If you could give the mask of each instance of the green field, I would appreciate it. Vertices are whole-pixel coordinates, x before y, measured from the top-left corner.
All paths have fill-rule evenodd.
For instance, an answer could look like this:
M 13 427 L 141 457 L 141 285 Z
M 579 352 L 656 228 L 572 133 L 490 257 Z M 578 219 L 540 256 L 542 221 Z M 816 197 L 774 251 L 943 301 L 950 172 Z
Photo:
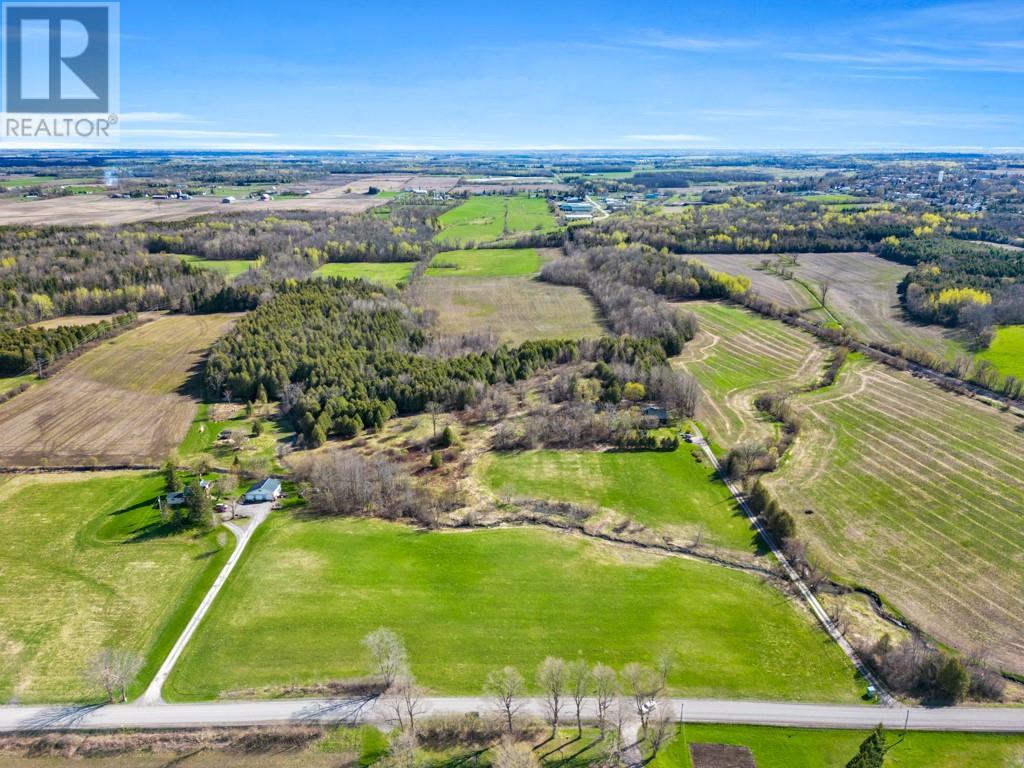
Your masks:
M 694 376 L 700 384 L 704 395 L 698 408 L 698 419 L 710 429 L 718 443 L 728 447 L 747 440 L 769 436 L 775 430 L 754 408 L 753 401 L 757 394 L 779 390 L 788 390 L 815 382 L 823 367 L 828 351 L 809 335 L 736 306 L 709 302 L 687 302 L 680 308 L 697 314 L 701 331 L 672 362 L 675 366 Z
M 438 254 L 433 260 L 426 274 L 432 277 L 500 277 L 533 275 L 539 271 L 542 261 L 536 249 L 485 249 L 450 251 Z
M 455 279 L 426 277 L 418 284 L 421 306 L 438 312 L 438 331 L 454 335 L 483 331 L 493 332 L 502 340 L 514 344 L 533 339 L 574 338 L 597 338 L 604 332 L 595 306 L 579 288 L 572 286 L 558 286 L 528 277 L 470 278 Z
M 219 533 L 197 538 L 163 529 L 153 504 L 163 485 L 158 475 L 135 472 L 85 476 L 62 474 L 12 477 L 0 483 L 0 580 L 0 702 L 67 701 L 91 698 L 98 692 L 81 677 L 89 659 L 104 647 L 131 649 L 147 658 L 135 692 L 154 672 L 229 554 L 230 548 L 219 545 Z
M 981 360 L 986 360 L 994 364 L 1003 376 L 1012 375 L 1024 380 L 1024 324 L 1015 326 L 1005 326 L 998 329 L 996 335 L 989 348 L 978 356 Z
M 833 387 L 796 398 L 794 404 L 803 421 L 802 432 L 778 471 L 766 478 L 782 504 L 796 516 L 798 536 L 810 542 L 811 551 L 841 578 L 870 587 L 938 640 L 967 652 L 983 647 L 993 662 L 1018 673 L 1024 673 L 1024 537 L 1024 474 L 1021 470 L 1024 441 L 1018 419 L 970 399 L 943 392 L 930 383 L 861 359 L 850 359 Z
M 697 562 L 654 556 L 548 532 L 522 529 L 437 533 L 371 520 L 332 519 L 303 521 L 279 515 L 267 521 L 171 676 L 164 694 L 178 700 L 213 697 L 226 692 L 362 676 L 370 670 L 359 640 L 378 626 L 388 626 L 405 638 L 414 674 L 435 693 L 478 694 L 489 671 L 506 664 L 518 665 L 529 679 L 544 656 L 582 657 L 620 667 L 633 659 L 651 662 L 661 650 L 671 651 L 675 664 L 669 680 L 674 690 L 702 696 L 855 701 L 861 688 L 843 654 L 782 594 L 744 573 Z
M 516 197 L 497 195 L 481 195 L 472 197 L 457 207 L 441 215 L 438 220 L 443 230 L 434 237 L 436 241 L 464 245 L 469 242 L 492 242 L 506 235 L 522 234 L 537 230 L 549 231 L 557 227 L 546 200 L 540 198 Z
M 390 262 L 386 263 L 366 262 L 356 262 L 352 263 L 329 263 L 320 267 L 314 274 L 319 277 L 361 278 L 373 282 L 394 287 L 406 281 L 416 266 L 416 262 Z
M 708 464 L 696 462 L 688 445 L 673 453 L 650 452 L 536 451 L 506 454 L 489 454 L 479 463 L 481 480 L 495 493 L 597 505 L 620 513 L 645 525 L 676 534 L 684 541 L 692 541 L 698 530 L 703 531 L 705 540 L 720 546 L 749 551 L 755 544 L 749 524 L 737 508 L 728 490 Z
M 179 255 L 178 258 L 191 264 L 202 268 L 216 271 L 222 274 L 230 281 L 251 269 L 256 269 L 259 265 L 258 260 L 244 260 L 240 259 L 218 260 L 201 259 L 192 255 Z
M 652 768 L 692 768 L 688 744 L 725 744 L 745 746 L 751 750 L 759 768 L 843 768 L 856 753 L 860 744 L 869 734 L 864 731 L 830 730 L 690 724 L 652 764 Z M 902 742 L 886 754 L 885 768 L 1019 768 L 1024 757 L 1024 735 L 914 732 L 910 731 Z M 891 745 L 899 738 L 899 732 L 887 732 L 887 743 Z

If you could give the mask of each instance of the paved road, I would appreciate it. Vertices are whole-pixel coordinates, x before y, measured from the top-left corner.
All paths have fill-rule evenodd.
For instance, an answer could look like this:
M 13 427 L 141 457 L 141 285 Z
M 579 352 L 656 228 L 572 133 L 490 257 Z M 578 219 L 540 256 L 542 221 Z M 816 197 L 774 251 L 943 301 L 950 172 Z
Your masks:
M 256 529 L 269 514 L 272 508 L 272 503 L 246 505 L 243 511 L 251 520 L 244 529 L 230 522 L 224 524 L 233 532 L 237 545 L 215 581 L 205 596 L 148 687 L 138 701 L 139 704 L 150 705 L 162 703 L 162 688 L 185 648 L 232 572 Z
M 0 731 L 148 728 L 170 728 L 308 723 L 335 723 L 386 722 L 386 709 L 373 700 L 311 699 L 140 705 L 132 704 L 97 707 L 0 707 Z M 1024 708 L 909 708 L 848 705 L 827 705 L 688 699 L 674 699 L 669 702 L 676 720 L 681 713 L 686 722 L 869 729 L 880 722 L 890 729 L 902 728 L 906 719 L 910 730 L 927 730 L 1024 733 Z M 423 714 L 458 714 L 494 711 L 490 699 L 473 698 L 436 698 L 423 700 Z M 525 702 L 522 714 L 543 715 L 543 705 L 540 700 L 532 699 Z M 586 702 L 586 712 L 591 716 L 594 710 L 593 702 Z
M 883 704 L 891 707 L 896 701 L 877 678 L 865 665 L 859 655 L 838 629 L 819 602 L 790 563 L 748 504 L 745 497 L 734 483 L 723 472 L 711 448 L 699 431 L 694 427 L 694 443 L 700 447 L 727 487 L 759 535 L 767 544 L 790 580 L 796 587 L 814 615 L 832 639 L 849 658 L 860 675 L 869 683 L 874 686 Z

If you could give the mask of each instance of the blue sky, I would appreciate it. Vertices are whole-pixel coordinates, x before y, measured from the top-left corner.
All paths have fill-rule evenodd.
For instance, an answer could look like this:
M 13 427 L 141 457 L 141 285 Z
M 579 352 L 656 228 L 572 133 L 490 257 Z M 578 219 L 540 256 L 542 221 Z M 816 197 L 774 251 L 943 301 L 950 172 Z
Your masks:
M 124 0 L 121 4 L 121 75 L 122 145 L 142 147 L 193 148 L 485 149 L 554 148 L 897 150 L 976 149 L 1012 151 L 1024 149 L 1024 1 L 1015 0 L 955 3 L 850 1 L 578 2 L 571 0 L 496 2 L 405 2 L 221 0 Z

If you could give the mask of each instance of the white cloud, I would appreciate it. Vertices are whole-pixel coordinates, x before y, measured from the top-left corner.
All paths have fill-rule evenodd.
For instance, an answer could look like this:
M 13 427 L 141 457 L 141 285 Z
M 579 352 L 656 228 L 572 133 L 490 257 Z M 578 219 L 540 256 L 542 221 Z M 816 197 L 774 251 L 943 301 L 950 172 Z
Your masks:
M 181 138 L 273 138 L 279 135 L 275 133 L 258 132 L 187 129 L 162 128 L 125 128 L 120 131 L 121 135 L 156 137 Z
M 739 38 L 717 37 L 697 37 L 672 35 L 659 31 L 652 31 L 632 40 L 632 43 L 639 46 L 681 51 L 706 52 L 754 47 L 760 44 L 758 40 Z
M 630 134 L 623 137 L 626 139 L 646 142 L 663 143 L 675 142 L 684 143 L 703 143 L 717 141 L 715 137 L 692 134 L 678 133 L 671 134 Z

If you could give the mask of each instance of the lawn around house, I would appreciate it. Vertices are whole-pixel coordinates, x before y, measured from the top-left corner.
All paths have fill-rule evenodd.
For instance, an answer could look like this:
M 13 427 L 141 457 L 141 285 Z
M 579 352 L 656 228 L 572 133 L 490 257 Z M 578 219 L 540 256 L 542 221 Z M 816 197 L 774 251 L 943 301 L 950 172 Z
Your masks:
M 99 691 L 82 678 L 88 662 L 103 648 L 128 649 L 141 655 L 146 660 L 132 690 L 140 693 L 230 554 L 233 539 L 222 532 L 199 536 L 162 529 L 154 502 L 163 489 L 163 478 L 156 473 L 122 472 L 87 475 L 19 475 L 0 483 L 0 579 L 0 702 L 53 702 L 91 700 Z
M 304 520 L 279 515 L 266 521 L 169 680 L 163 695 L 174 700 L 195 700 L 227 695 L 272 695 L 276 687 L 364 676 L 371 668 L 359 641 L 382 624 L 402 635 L 408 648 L 411 666 L 421 683 L 437 694 L 479 694 L 489 670 L 512 663 L 531 680 L 537 665 L 548 654 L 620 666 L 635 659 L 651 663 L 661 650 L 671 651 L 675 665 L 669 680 L 673 690 L 699 696 L 855 701 L 861 688 L 843 654 L 790 600 L 750 575 L 705 563 L 649 555 L 545 531 L 500 529 L 469 532 L 426 532 L 391 523 L 361 519 Z
M 426 273 L 430 277 L 500 277 L 533 275 L 540 270 L 542 259 L 535 248 L 524 249 L 485 249 L 450 251 L 438 254 L 432 261 Z
M 692 768 L 688 744 L 727 744 L 749 747 L 759 768 L 844 768 L 849 760 L 857 753 L 860 743 L 869 735 L 868 731 L 689 724 L 677 733 L 675 740 L 654 761 L 651 768 Z M 885 761 L 886 768 L 1018 768 L 1024 755 L 1024 736 L 1018 735 L 909 731 L 902 742 L 887 753 Z M 891 745 L 899 738 L 899 732 L 887 731 L 887 743 Z
M 754 534 L 726 487 L 708 463 L 698 463 L 691 453 L 692 447 L 685 445 L 675 452 L 611 452 L 547 450 L 488 455 L 479 464 L 479 475 L 488 488 L 500 496 L 509 495 L 596 505 L 613 510 L 647 526 L 669 532 L 686 541 L 694 540 L 699 530 L 710 544 L 751 552 L 756 545 Z

